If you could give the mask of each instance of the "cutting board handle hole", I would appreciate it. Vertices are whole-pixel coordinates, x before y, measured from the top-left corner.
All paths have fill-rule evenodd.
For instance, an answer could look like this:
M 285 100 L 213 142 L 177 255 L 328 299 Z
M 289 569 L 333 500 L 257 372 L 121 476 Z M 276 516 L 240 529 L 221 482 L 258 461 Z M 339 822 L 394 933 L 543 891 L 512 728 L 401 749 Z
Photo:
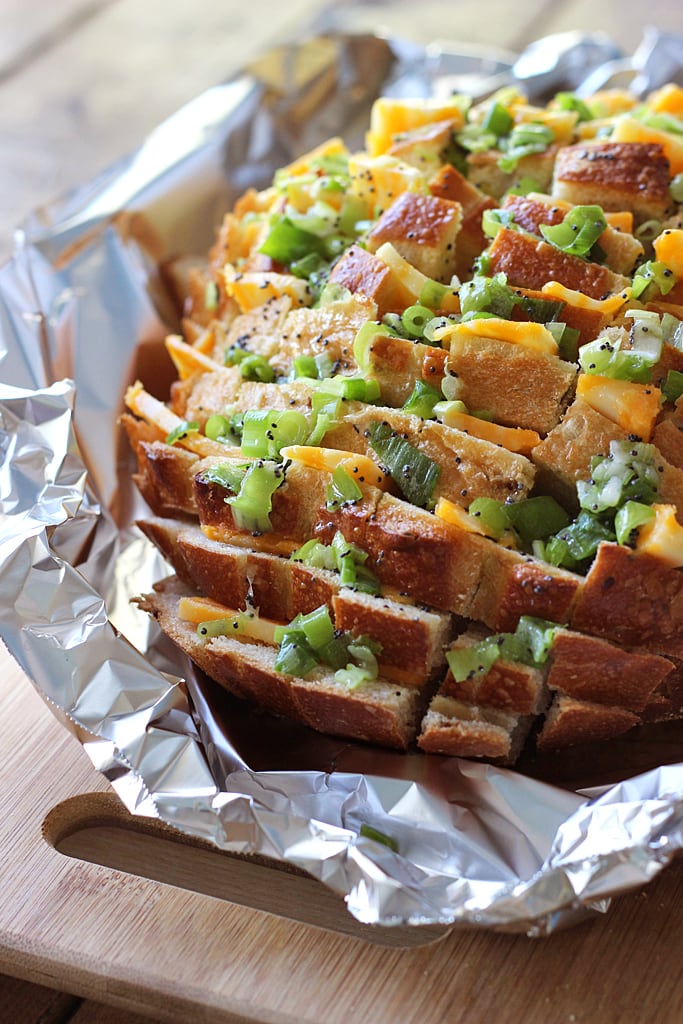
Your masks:
M 55 806 L 43 821 L 43 836 L 46 842 L 64 856 L 139 876 L 317 927 L 357 937 L 381 946 L 412 948 L 433 943 L 448 934 L 448 927 L 383 928 L 360 924 L 348 913 L 341 898 L 305 873 L 275 861 L 224 852 L 204 842 L 187 837 L 156 820 L 135 817 L 126 810 L 114 793 L 91 793 L 73 797 Z

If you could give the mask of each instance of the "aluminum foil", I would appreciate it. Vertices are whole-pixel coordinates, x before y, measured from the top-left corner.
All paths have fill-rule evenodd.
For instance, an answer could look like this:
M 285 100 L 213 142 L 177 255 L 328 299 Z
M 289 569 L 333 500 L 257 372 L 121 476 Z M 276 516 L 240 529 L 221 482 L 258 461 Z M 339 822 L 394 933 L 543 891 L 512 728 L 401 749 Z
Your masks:
M 462 760 L 386 751 L 325 737 L 248 708 L 194 670 L 129 602 L 168 570 L 131 524 L 143 508 L 131 481 L 132 458 L 117 422 L 126 385 L 138 376 L 162 398 L 173 375 L 161 342 L 178 324 L 170 267 L 207 251 L 225 208 L 248 186 L 265 187 L 275 168 L 333 133 L 358 143 L 376 94 L 412 95 L 466 89 L 478 97 L 515 80 L 539 100 L 561 88 L 628 83 L 639 93 L 682 75 L 683 39 L 648 30 L 637 53 L 627 60 L 606 37 L 569 33 L 540 40 L 521 56 L 464 52 L 444 46 L 418 47 L 377 37 L 332 35 L 281 48 L 223 85 L 211 89 L 159 127 L 138 151 L 97 180 L 36 214 L 17 232 L 13 260 L 0 271 L 0 574 L 0 631 L 6 645 L 61 720 L 70 723 L 92 760 L 134 814 L 151 816 L 227 850 L 266 855 L 303 868 L 342 895 L 358 920 L 375 924 L 460 924 L 542 935 L 607 906 L 612 896 L 648 882 L 683 846 L 683 764 L 677 763 L 683 750 L 683 730 L 637 735 L 606 745 L 605 764 L 582 763 L 580 753 L 523 763 L 517 772 Z M 396 839 L 399 853 L 359 834 L 364 823 Z

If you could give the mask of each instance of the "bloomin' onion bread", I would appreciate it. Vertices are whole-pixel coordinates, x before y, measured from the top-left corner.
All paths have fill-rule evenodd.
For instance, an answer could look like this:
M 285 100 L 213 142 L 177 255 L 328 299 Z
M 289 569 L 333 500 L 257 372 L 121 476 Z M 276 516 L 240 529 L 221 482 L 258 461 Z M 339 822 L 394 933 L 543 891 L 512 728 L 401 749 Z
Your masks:
M 640 724 L 683 716 L 683 95 L 683 89 L 669 84 L 637 104 L 627 93 L 610 91 L 585 100 L 561 93 L 545 107 L 532 106 L 516 89 L 505 89 L 482 103 L 379 99 L 373 108 L 364 152 L 350 153 L 339 138 L 330 140 L 277 173 L 270 188 L 249 191 L 227 213 L 205 269 L 189 273 L 182 333 L 166 341 L 179 376 L 165 405 L 138 383 L 129 389 L 123 422 L 137 458 L 136 482 L 153 513 L 138 524 L 177 574 L 137 601 L 201 668 L 238 696 L 332 734 L 407 749 L 514 763 L 525 742 L 544 750 L 606 741 Z

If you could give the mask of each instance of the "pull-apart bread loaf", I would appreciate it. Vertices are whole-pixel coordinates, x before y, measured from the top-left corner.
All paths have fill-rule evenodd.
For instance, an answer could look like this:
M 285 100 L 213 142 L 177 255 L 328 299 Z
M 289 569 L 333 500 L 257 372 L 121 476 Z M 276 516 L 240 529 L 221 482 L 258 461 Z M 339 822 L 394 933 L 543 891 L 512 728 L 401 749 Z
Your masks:
M 124 424 L 137 457 L 136 482 L 152 513 L 138 524 L 176 573 L 136 601 L 198 666 L 237 696 L 330 734 L 405 749 L 513 763 L 527 742 L 545 750 L 608 740 L 638 725 L 683 716 L 683 89 L 669 84 L 639 103 L 622 91 L 607 91 L 584 100 L 565 92 L 539 108 L 511 87 L 476 105 L 461 95 L 446 101 L 377 100 L 363 152 L 349 152 L 340 138 L 330 140 L 276 173 L 271 187 L 243 195 L 224 219 L 206 266 L 186 278 L 183 332 L 166 340 L 178 377 L 165 404 L 138 383 L 129 388 Z

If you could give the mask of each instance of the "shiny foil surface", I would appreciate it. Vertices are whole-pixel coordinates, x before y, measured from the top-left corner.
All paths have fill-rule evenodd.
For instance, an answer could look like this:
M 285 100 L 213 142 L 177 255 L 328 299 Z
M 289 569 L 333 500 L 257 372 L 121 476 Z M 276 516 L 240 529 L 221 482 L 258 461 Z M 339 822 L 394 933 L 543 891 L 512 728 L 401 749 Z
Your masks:
M 381 93 L 410 96 L 466 90 L 480 99 L 503 84 L 519 82 L 532 99 L 544 100 L 560 89 L 594 90 L 613 83 L 643 93 L 683 74 L 683 40 L 650 30 L 635 55 L 626 59 L 606 37 L 569 33 L 539 41 L 518 58 L 505 53 L 477 56 L 435 44 L 427 50 L 379 37 L 332 35 L 277 49 L 228 82 L 206 92 L 159 127 L 139 150 L 96 180 L 36 214 L 16 233 L 14 258 L 0 270 L 0 636 L 42 695 L 73 727 L 96 768 L 105 775 L 131 813 L 153 817 L 226 850 L 265 855 L 301 867 L 341 894 L 357 919 L 373 924 L 458 924 L 543 935 L 608 906 L 610 897 L 648 882 L 683 845 L 683 741 L 679 724 L 605 744 L 604 763 L 575 752 L 522 763 L 517 771 L 418 753 L 399 754 L 328 737 L 246 707 L 196 671 L 130 602 L 169 570 L 132 524 L 144 508 L 132 482 L 133 459 L 118 423 L 126 386 L 138 377 L 162 399 L 173 377 L 162 339 L 179 326 L 174 280 L 180 261 L 205 255 L 224 211 L 248 186 L 266 187 L 275 169 L 334 133 L 360 145 L 372 100 Z M 399 853 L 358 833 L 364 823 L 397 840 Z

